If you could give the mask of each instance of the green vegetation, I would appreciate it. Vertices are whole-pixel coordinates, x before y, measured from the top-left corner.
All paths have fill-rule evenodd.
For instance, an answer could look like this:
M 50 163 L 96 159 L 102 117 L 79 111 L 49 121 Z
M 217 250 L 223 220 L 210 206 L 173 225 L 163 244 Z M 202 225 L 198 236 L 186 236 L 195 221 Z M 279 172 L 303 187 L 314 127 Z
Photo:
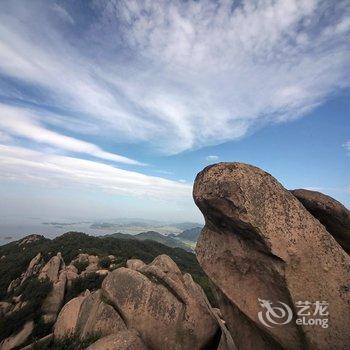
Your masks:
M 202 229 L 201 227 L 195 227 L 186 230 L 179 234 L 179 235 L 175 237 L 184 241 L 188 241 L 197 242 L 199 236 Z
M 21 275 L 26 269 L 30 261 L 38 252 L 42 253 L 46 261 L 52 256 L 61 252 L 66 264 L 70 263 L 79 253 L 86 253 L 102 257 L 110 255 L 117 257 L 117 267 L 124 266 L 127 259 L 135 258 L 140 259 L 149 264 L 155 257 L 161 254 L 166 254 L 172 258 L 183 272 L 188 272 L 193 276 L 194 280 L 201 284 L 208 296 L 211 302 L 213 302 L 210 289 L 208 286 L 208 280 L 196 259 L 195 255 L 180 248 L 172 248 L 151 240 L 140 240 L 106 237 L 96 237 L 76 232 L 70 232 L 51 240 L 43 238 L 28 245 L 18 245 L 18 242 L 13 242 L 0 247 L 0 256 L 6 256 L 1 260 L 0 267 L 0 300 L 6 299 L 7 294 L 6 290 L 10 282 Z
M 87 261 L 78 261 L 78 260 L 73 263 L 73 264 L 77 269 L 79 274 L 85 270 L 89 264 L 89 262 Z
M 99 262 L 99 266 L 103 269 L 107 269 L 109 268 L 111 263 L 111 259 L 107 256 L 100 258 Z
M 125 239 L 140 240 L 142 241 L 147 240 L 151 240 L 173 248 L 181 248 L 187 251 L 191 251 L 193 249 L 192 248 L 179 239 L 174 238 L 170 236 L 165 236 L 157 232 L 153 231 L 148 231 L 146 232 L 142 232 L 138 234 L 134 235 L 119 233 L 115 233 L 109 236 L 111 237 Z
M 96 273 L 90 273 L 84 276 L 81 276 L 72 281 L 72 283 L 71 287 L 67 290 L 65 298 L 65 303 L 74 298 L 83 292 L 87 289 L 91 291 L 96 290 L 100 288 L 105 277 L 100 275 Z
M 32 278 L 27 280 L 17 289 L 15 294 L 22 295 L 21 300 L 25 303 L 20 309 L 4 316 L 0 316 L 0 342 L 14 333 L 18 332 L 28 320 L 34 320 L 36 327 L 40 322 L 42 314 L 41 308 L 42 302 L 46 297 L 52 288 L 52 283 L 47 280 L 40 280 L 36 278 Z

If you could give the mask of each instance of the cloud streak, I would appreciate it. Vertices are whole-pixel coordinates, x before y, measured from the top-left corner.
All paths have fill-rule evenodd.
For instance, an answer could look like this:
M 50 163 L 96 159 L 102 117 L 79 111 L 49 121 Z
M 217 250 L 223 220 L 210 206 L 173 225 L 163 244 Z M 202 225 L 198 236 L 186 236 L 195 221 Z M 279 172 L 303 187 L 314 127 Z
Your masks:
M 0 145 L 0 164 L 2 170 L 0 176 L 3 180 L 15 180 L 21 182 L 26 182 L 43 183 L 48 186 L 58 186 L 66 188 L 77 187 L 81 189 L 100 190 L 113 194 L 139 196 L 145 198 L 153 198 L 163 200 L 181 200 L 190 198 L 192 186 L 183 184 L 179 182 L 168 180 L 158 177 L 144 175 L 139 173 L 116 168 L 108 165 L 86 160 L 25 149 L 23 147 Z
M 13 136 L 20 136 L 36 142 L 56 147 L 59 149 L 73 152 L 87 154 L 94 157 L 121 163 L 136 165 L 144 165 L 144 164 L 132 159 L 112 153 L 104 151 L 96 145 L 48 130 L 41 125 L 36 115 L 25 109 L 0 104 L 0 128 Z

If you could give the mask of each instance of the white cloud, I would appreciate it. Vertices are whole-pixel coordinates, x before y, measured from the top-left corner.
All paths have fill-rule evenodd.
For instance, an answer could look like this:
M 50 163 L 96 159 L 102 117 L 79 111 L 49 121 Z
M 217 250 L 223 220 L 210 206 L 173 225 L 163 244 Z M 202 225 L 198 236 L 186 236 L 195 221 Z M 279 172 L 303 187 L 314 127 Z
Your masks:
M 4 143 L 8 143 L 11 142 L 12 138 L 6 133 L 0 130 L 0 142 Z
M 88 154 L 94 157 L 121 163 L 139 165 L 144 165 L 144 164 L 132 159 L 112 153 L 104 151 L 96 145 L 51 131 L 43 127 L 40 123 L 37 116 L 30 111 L 25 109 L 8 106 L 0 103 L 0 133 L 1 129 L 14 136 L 24 137 L 33 141 L 53 146 L 63 150 L 67 150 L 73 152 Z
M 53 11 L 55 11 L 61 18 L 67 22 L 71 23 L 69 24 L 74 24 L 75 22 L 71 15 L 69 14 L 65 8 L 55 3 L 52 7 Z
M 242 2 L 220 1 L 131 1 L 95 1 L 93 10 L 98 14 L 89 19 L 90 27 L 68 36 L 66 27 L 52 19 L 52 12 L 46 2 L 8 2 L 0 13 L 0 73 L 32 85 L 45 94 L 45 103 L 63 109 L 72 120 L 78 118 L 99 131 L 101 137 L 116 137 L 122 142 L 148 142 L 157 150 L 168 154 L 215 144 L 243 137 L 248 132 L 272 123 L 289 121 L 304 115 L 326 100 L 328 96 L 349 85 L 350 56 L 348 43 L 349 25 L 349 7 L 346 1 L 331 2 L 319 0 L 301 1 L 297 0 L 261 1 L 246 0 Z M 20 97 L 39 101 L 40 97 L 29 95 Z
M 348 141 L 344 143 L 343 146 L 344 147 L 349 151 L 350 151 L 350 141 Z
M 190 198 L 192 186 L 183 184 L 179 182 L 164 179 L 159 177 L 149 176 L 136 172 L 123 170 L 104 164 L 82 159 L 40 152 L 26 149 L 21 147 L 0 145 L 0 161 L 1 169 L 0 178 L 14 180 L 21 182 L 42 182 L 50 186 L 59 186 L 64 188 L 68 188 L 72 186 L 80 188 L 89 188 L 94 190 L 98 189 L 120 195 L 128 195 L 153 198 L 165 200 L 187 200 Z
M 214 162 L 219 160 L 219 156 L 215 155 L 208 155 L 206 158 L 207 161 Z

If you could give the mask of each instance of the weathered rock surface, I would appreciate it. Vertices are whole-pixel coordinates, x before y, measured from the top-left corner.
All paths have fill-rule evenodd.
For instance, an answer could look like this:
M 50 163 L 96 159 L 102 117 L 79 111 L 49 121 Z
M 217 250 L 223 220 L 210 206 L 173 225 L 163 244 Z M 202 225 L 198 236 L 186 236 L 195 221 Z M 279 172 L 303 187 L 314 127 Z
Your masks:
M 54 327 L 54 335 L 56 339 L 61 338 L 74 333 L 79 335 L 82 339 L 86 338 L 90 335 L 94 335 L 98 334 L 102 337 L 122 331 L 127 329 L 124 322 L 116 311 L 102 300 L 101 290 L 96 291 L 91 293 L 86 291 L 84 295 L 79 296 L 71 300 L 64 306 L 60 312 Z
M 28 321 L 23 327 L 21 331 L 14 335 L 4 340 L 0 345 L 0 350 L 10 350 L 21 345 L 22 344 L 26 341 L 32 332 L 34 327 L 34 322 L 32 321 Z
M 142 260 L 138 259 L 128 259 L 126 263 L 126 267 L 133 270 L 139 270 L 137 269 L 141 268 L 146 265 Z
M 113 307 L 102 300 L 102 295 L 101 290 L 92 293 L 85 298 L 82 303 L 79 314 L 76 329 L 81 338 L 85 338 L 92 334 L 99 334 L 103 337 L 126 329 L 126 325 L 118 313 L 114 309 Z
M 47 323 L 54 322 L 61 308 L 63 303 L 66 285 L 67 279 L 67 272 L 62 258 L 60 253 L 58 253 L 57 256 L 52 257 L 46 265 L 44 266 L 39 275 L 39 278 L 43 279 L 48 278 L 53 284 L 52 289 L 42 304 L 43 318 Z
M 319 192 L 302 189 L 298 189 L 290 191 L 303 205 L 310 213 L 324 225 L 329 233 L 333 235 L 333 236 L 349 255 L 350 253 L 350 211 L 338 201 L 329 196 Z
M 189 274 L 182 274 L 175 263 L 167 255 L 161 255 L 151 263 L 135 270 L 127 268 L 120 268 L 110 273 L 103 282 L 102 287 L 103 295 L 118 311 L 128 327 L 138 331 L 146 346 L 151 349 L 192 349 L 217 348 L 220 332 L 217 322 L 208 306 L 207 301 L 201 288 L 194 282 Z
M 41 270 L 39 276 L 39 278 L 43 279 L 47 278 L 48 279 L 53 283 L 57 282 L 59 278 L 59 274 L 60 270 L 64 267 L 64 263 L 60 253 L 56 254 L 58 255 L 52 257 Z
M 85 294 L 72 299 L 67 303 L 64 306 L 61 310 L 57 318 L 54 328 L 54 338 L 62 338 L 70 334 L 74 334 L 76 332 L 76 328 L 80 311 L 81 310 L 81 306 L 88 294 Z
M 194 187 L 194 200 L 204 215 L 206 223 L 196 247 L 197 256 L 201 265 L 216 287 L 219 297 L 220 308 L 238 349 L 347 349 L 350 343 L 349 325 L 350 321 L 350 258 L 326 230 L 323 225 L 310 214 L 297 199 L 270 175 L 254 166 L 237 163 L 222 163 L 206 168 L 197 175 Z M 290 323 L 270 328 L 263 325 L 258 318 L 258 313 L 263 310 L 258 302 L 258 298 L 276 302 L 284 302 L 294 310 L 297 301 L 329 301 L 329 327 L 295 325 L 295 318 Z
M 142 340 L 136 331 L 132 330 L 125 330 L 127 331 L 122 331 L 118 333 L 107 336 L 100 339 L 96 342 L 89 346 L 86 350 L 147 350 L 147 349 Z
M 8 287 L 7 292 L 10 293 L 15 289 L 22 284 L 29 278 L 38 274 L 43 264 L 42 254 L 38 253 L 30 262 L 28 266 L 26 271 L 22 273 L 20 277 L 17 278 L 12 281 L 11 282 Z
M 25 282 L 24 281 L 32 276 L 36 275 L 39 271 L 42 265 L 42 254 L 39 252 L 30 262 L 28 267 L 26 271 L 21 277 L 21 283 Z

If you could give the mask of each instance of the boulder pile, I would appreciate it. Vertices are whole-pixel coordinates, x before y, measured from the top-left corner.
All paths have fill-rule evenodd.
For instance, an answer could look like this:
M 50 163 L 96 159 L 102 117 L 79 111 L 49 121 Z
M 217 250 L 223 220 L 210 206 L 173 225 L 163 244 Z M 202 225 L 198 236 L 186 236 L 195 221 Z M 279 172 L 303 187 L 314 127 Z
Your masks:
M 106 349 L 107 344 L 112 349 L 120 349 L 111 345 L 125 342 L 136 349 L 210 349 L 217 349 L 219 344 L 222 331 L 213 311 L 208 302 L 202 290 L 187 273 L 183 274 L 171 258 L 166 255 L 161 255 L 148 265 L 139 260 L 131 260 L 127 262 L 127 267 L 114 270 L 104 279 L 101 290 L 91 293 L 87 293 L 72 300 L 64 306 L 59 315 L 55 327 L 54 336 L 58 338 L 71 333 L 79 334 L 82 339 L 86 338 L 89 334 L 100 334 L 101 339 L 88 348 L 98 350 Z
M 125 267 L 113 269 L 114 256 L 107 257 L 111 262 L 109 269 L 100 269 L 99 257 L 86 254 L 80 254 L 66 266 L 59 252 L 45 263 L 39 254 L 30 263 L 27 270 L 18 281 L 19 287 L 24 277 L 29 278 L 28 276 L 52 282 L 52 289 L 43 301 L 41 308 L 43 312 L 42 319 L 48 324 L 54 324 L 52 333 L 38 340 L 40 344 L 49 342 L 53 343 L 74 337 L 82 343 L 90 339 L 97 338 L 87 349 L 94 350 L 152 349 L 159 350 L 166 348 L 183 350 L 204 349 L 235 350 L 232 338 L 218 312 L 211 307 L 201 287 L 194 282 L 190 274 L 182 273 L 174 261 L 167 255 L 159 255 L 148 265 L 137 259 L 128 260 Z M 66 289 L 78 277 L 83 278 L 92 272 L 105 276 L 101 288 L 93 291 L 87 290 L 64 304 Z M 0 343 L 0 350 L 9 350 L 27 342 L 35 326 L 31 321 L 26 323 L 20 331 Z M 21 307 L 21 295 L 18 295 L 14 304 L 4 302 L 0 304 L 0 311 L 8 314 Z M 24 349 L 32 349 L 29 345 Z

